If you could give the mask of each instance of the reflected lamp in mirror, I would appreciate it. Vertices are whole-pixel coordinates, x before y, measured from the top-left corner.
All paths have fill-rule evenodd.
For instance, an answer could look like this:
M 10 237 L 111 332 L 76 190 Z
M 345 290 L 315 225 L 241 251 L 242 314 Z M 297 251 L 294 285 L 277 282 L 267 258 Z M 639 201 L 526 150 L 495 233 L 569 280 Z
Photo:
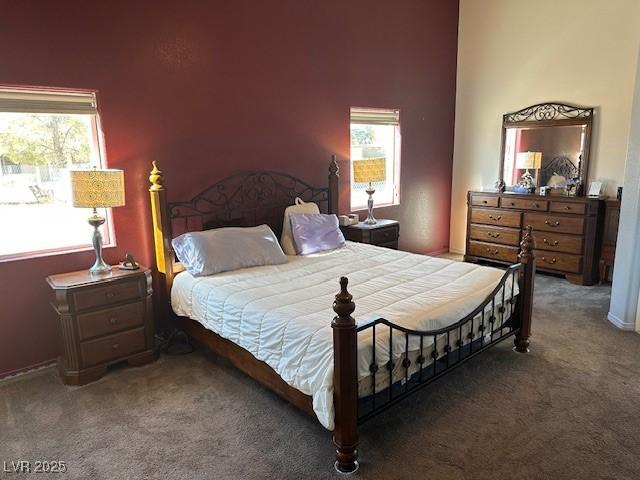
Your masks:
M 124 174 L 122 170 L 109 169 L 95 170 L 78 170 L 70 172 L 72 195 L 72 203 L 74 207 L 83 208 L 90 208 L 94 210 L 88 220 L 89 224 L 94 227 L 92 242 L 96 255 L 96 259 L 89 271 L 95 274 L 111 272 L 111 266 L 106 263 L 102 256 L 102 248 L 103 242 L 99 227 L 104 224 L 106 218 L 98 214 L 97 209 L 125 206 Z
M 368 215 L 364 223 L 371 225 L 378 223 L 373 215 L 373 195 L 375 191 L 372 184 L 376 182 L 382 182 L 386 180 L 386 159 L 382 157 L 380 158 L 370 158 L 353 161 L 353 173 L 354 177 L 353 181 L 357 183 L 368 183 L 367 189 L 365 190 L 368 195 Z
M 541 168 L 542 160 L 542 152 L 532 152 L 528 151 L 526 152 L 520 152 L 516 154 L 516 169 L 525 170 L 519 182 L 520 187 L 530 192 L 535 191 L 539 177 L 539 169 Z M 535 179 L 529 171 L 530 168 L 536 171 Z

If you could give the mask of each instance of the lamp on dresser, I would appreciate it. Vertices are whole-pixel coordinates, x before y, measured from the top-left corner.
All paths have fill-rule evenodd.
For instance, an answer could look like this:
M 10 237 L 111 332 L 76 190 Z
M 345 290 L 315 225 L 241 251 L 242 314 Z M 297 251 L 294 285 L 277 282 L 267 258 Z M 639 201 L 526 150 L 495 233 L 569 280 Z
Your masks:
M 124 174 L 123 170 L 109 169 L 100 170 L 95 169 L 91 170 L 75 170 L 70 172 L 72 192 L 72 202 L 74 207 L 94 209 L 88 220 L 89 224 L 94 227 L 92 242 L 96 255 L 96 259 L 89 272 L 93 274 L 103 274 L 111 271 L 111 266 L 106 263 L 102 256 L 103 239 L 99 229 L 105 222 L 105 217 L 99 214 L 97 209 L 123 206 L 125 205 Z
M 353 163 L 353 181 L 356 183 L 368 183 L 367 189 L 365 190 L 368 195 L 368 215 L 364 223 L 370 225 L 376 224 L 377 222 L 373 215 L 373 194 L 376 192 L 371 183 L 385 181 L 386 177 L 386 158 L 367 158 L 369 159 L 355 160 Z

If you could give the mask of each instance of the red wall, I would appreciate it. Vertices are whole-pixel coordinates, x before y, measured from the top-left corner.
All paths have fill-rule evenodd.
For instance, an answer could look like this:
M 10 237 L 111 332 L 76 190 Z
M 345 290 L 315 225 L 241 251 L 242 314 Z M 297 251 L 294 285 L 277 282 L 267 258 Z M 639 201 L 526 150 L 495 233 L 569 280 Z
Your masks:
M 152 259 L 147 190 L 148 163 L 155 158 L 167 176 L 170 199 L 180 199 L 215 180 L 239 171 L 260 168 L 285 171 L 319 185 L 325 183 L 329 156 L 337 152 L 342 164 L 342 210 L 348 207 L 348 187 L 349 106 L 393 107 L 401 109 L 402 141 L 401 205 L 377 210 L 377 216 L 401 220 L 401 248 L 418 252 L 440 251 L 448 246 L 456 69 L 458 2 L 454 0 L 354 0 L 112 1 L 98 2 L 72 1 L 0 0 L 0 83 L 97 89 L 109 166 L 126 170 L 127 206 L 114 210 L 118 247 L 104 252 L 107 260 L 115 263 L 128 250 L 147 263 Z M 56 355 L 56 319 L 50 307 L 51 293 L 43 280 L 49 274 L 89 267 L 91 252 L 0 263 L 0 376 L 53 359 Z

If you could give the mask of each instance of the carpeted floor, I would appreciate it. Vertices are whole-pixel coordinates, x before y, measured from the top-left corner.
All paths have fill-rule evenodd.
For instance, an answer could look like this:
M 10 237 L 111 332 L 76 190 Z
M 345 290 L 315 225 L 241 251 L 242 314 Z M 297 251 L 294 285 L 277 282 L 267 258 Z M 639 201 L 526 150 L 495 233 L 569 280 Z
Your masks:
M 495 347 L 361 428 L 361 468 L 355 477 L 370 479 L 625 479 L 640 479 L 640 335 L 620 331 L 604 320 L 608 305 L 609 287 L 574 287 L 562 279 L 538 275 L 531 354 L 514 354 L 509 341 Z M 312 479 L 335 478 L 330 432 L 220 359 L 202 352 L 186 356 L 164 357 L 150 367 L 118 369 L 99 381 L 83 387 L 64 387 L 53 370 L 0 385 L 0 464 L 14 460 L 65 460 L 70 470 L 49 478 L 116 479 Z M 16 475 L 0 471 L 1 478 L 48 478 L 44 475 Z

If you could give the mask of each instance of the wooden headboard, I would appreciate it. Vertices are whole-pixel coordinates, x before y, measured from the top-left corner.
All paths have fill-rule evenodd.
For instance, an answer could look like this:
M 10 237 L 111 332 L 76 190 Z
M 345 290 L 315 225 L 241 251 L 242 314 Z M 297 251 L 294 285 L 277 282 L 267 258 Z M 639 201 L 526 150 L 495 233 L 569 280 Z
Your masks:
M 329 167 L 328 185 L 324 187 L 315 187 L 300 179 L 284 173 L 269 171 L 260 171 L 237 174 L 221 180 L 206 188 L 189 200 L 168 203 L 164 175 L 155 162 L 149 178 L 151 185 L 149 189 L 150 195 L 156 265 L 158 272 L 163 275 L 167 294 L 169 294 L 175 274 L 183 269 L 176 260 L 171 244 L 172 238 L 188 231 L 196 231 L 225 226 L 255 226 L 267 223 L 279 238 L 282 228 L 283 217 L 285 208 L 293 204 L 296 197 L 300 197 L 304 202 L 316 202 L 322 212 L 338 214 L 338 189 L 339 171 L 335 155 L 333 155 Z

